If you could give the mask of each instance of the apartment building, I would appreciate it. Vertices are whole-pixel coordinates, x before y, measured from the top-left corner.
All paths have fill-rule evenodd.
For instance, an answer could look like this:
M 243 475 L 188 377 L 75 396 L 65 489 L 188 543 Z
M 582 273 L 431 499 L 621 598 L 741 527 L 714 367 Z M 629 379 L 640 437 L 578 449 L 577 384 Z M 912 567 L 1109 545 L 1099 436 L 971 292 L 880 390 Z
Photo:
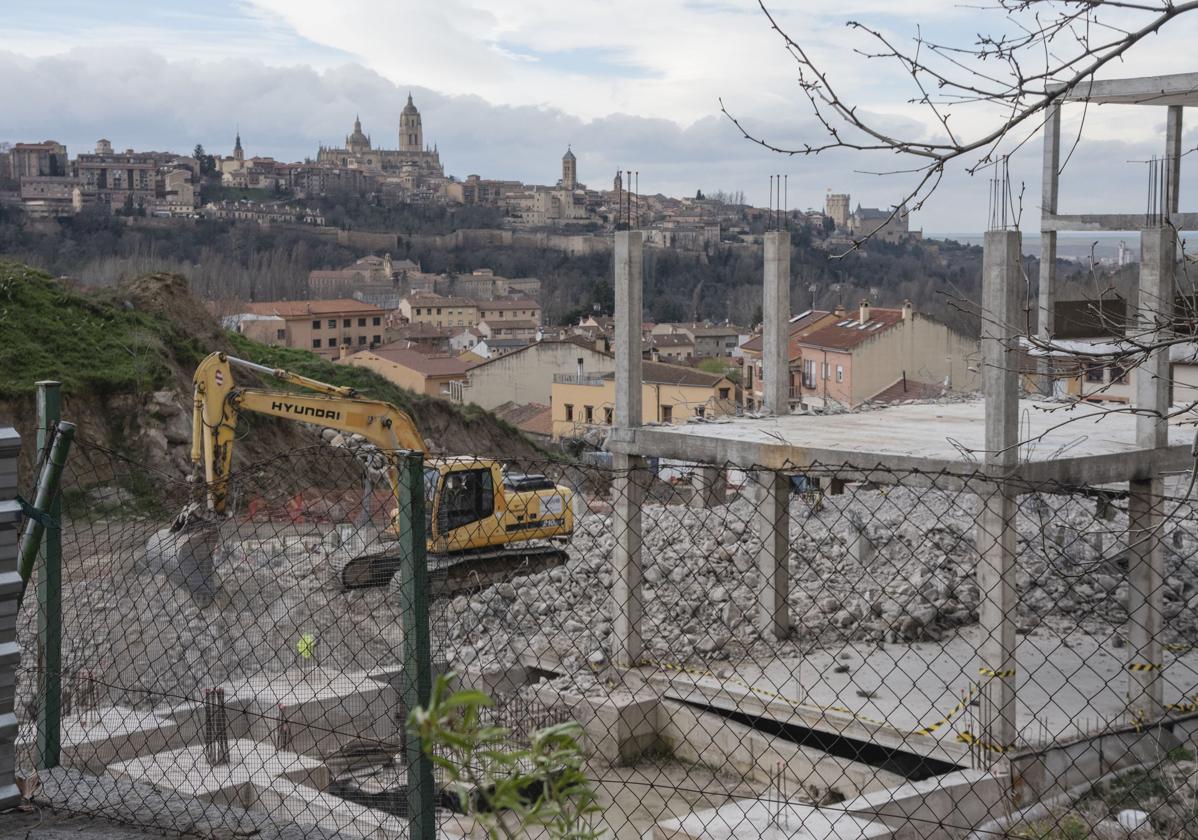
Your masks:
M 340 347 L 363 348 L 381 345 L 383 341 L 386 310 L 351 299 L 260 302 L 244 304 L 238 313 L 225 318 L 226 325 L 261 343 L 309 350 L 327 358 L 338 358 Z
M 712 417 L 735 412 L 735 386 L 727 377 L 681 366 L 647 361 L 642 366 L 642 422 L 681 424 L 693 418 Z M 557 373 L 552 386 L 551 397 L 553 439 L 576 436 L 593 427 L 611 426 L 615 402 L 615 372 Z
M 338 363 L 363 367 L 374 371 L 398 386 L 424 394 L 460 403 L 462 399 L 462 388 L 467 378 L 468 364 L 454 355 L 431 355 L 409 348 L 391 344 L 350 354 L 347 348 L 343 348 Z

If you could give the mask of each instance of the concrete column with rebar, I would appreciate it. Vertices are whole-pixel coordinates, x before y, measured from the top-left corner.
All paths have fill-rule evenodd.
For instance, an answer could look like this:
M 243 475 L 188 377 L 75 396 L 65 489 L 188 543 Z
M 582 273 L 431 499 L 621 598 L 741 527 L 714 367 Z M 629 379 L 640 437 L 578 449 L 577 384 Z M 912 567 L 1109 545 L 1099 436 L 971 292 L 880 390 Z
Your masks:
M 22 797 L 15 780 L 15 744 L 18 726 L 15 711 L 16 678 L 20 660 L 20 647 L 16 637 L 19 599 L 22 583 L 17 567 L 17 534 L 23 511 L 16 498 L 19 454 L 21 440 L 14 428 L 0 428 L 0 812 L 14 807 L 21 802 Z
M 1156 475 L 1129 482 L 1128 519 L 1128 674 L 1128 710 L 1134 717 L 1152 720 L 1163 714 L 1162 654 L 1164 543 L 1163 479 Z M 1164 224 L 1141 232 L 1141 260 L 1137 313 L 1132 333 L 1140 343 L 1162 345 L 1172 333 L 1176 239 L 1172 228 Z M 1170 370 L 1168 345 L 1152 348 L 1134 372 L 1137 447 L 1146 450 L 1167 447 Z M 1167 174 L 1163 200 L 1166 211 L 1172 199 Z
M 1054 312 L 1056 288 L 1057 231 L 1044 229 L 1041 233 L 1041 251 L 1039 273 L 1037 336 L 1043 341 L 1051 340 L 1054 330 Z M 1059 103 L 1054 103 L 1047 108 L 1043 132 L 1042 195 L 1042 215 L 1056 214 L 1058 209 L 1059 183 L 1059 160 L 1061 116 Z M 1041 357 L 1038 367 L 1041 391 L 1045 396 L 1051 396 L 1053 391 L 1052 358 L 1048 355 Z
M 789 368 L 790 263 L 791 244 L 789 231 L 771 231 L 764 234 L 764 260 L 762 357 L 763 401 L 766 412 L 777 415 L 789 414 L 790 373 Z
M 757 571 L 761 578 L 758 588 L 758 627 L 762 633 L 780 639 L 786 638 L 790 633 L 789 600 L 789 476 L 777 470 L 757 470 L 750 474 L 752 493 L 756 508 L 754 526 L 761 543 L 757 560 Z
M 985 397 L 985 466 L 994 483 L 984 494 L 975 540 L 979 556 L 977 577 L 982 596 L 980 623 L 983 633 L 981 648 L 981 683 L 986 696 L 982 717 L 984 742 L 1002 748 L 1014 744 L 1017 730 L 1015 694 L 1015 609 L 1016 498 L 1004 478 L 1018 462 L 1019 350 L 1016 327 L 1019 311 L 1021 236 L 1018 231 L 996 230 L 985 233 L 983 266 L 982 327 L 983 390 Z
M 724 471 L 718 466 L 701 465 L 694 468 L 692 475 L 692 482 L 694 493 L 691 506 L 701 508 L 711 508 L 724 504 L 726 499 L 727 481 Z
M 645 458 L 617 453 L 614 457 L 613 504 L 613 525 L 615 532 L 613 597 L 617 612 L 613 622 L 613 657 L 619 664 L 632 665 L 640 659 L 643 647 L 641 628 L 643 611 L 642 572 L 642 509 L 648 479 Z M 620 231 L 615 233 L 615 375 L 616 393 L 614 419 L 617 428 L 628 429 L 640 426 L 643 422 L 642 351 L 641 329 L 643 317 L 643 234 L 639 231 Z

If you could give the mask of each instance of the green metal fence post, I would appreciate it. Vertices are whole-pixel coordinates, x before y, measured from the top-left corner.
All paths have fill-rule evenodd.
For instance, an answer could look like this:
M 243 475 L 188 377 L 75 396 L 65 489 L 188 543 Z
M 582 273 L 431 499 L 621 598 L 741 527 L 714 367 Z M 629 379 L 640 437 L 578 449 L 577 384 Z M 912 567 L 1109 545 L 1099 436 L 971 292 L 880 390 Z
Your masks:
M 404 656 L 404 707 L 408 711 L 428 703 L 432 689 L 429 617 L 429 585 L 426 550 L 423 456 L 417 453 L 400 457 L 399 464 L 399 502 L 401 537 L 400 541 Z M 431 760 L 424 754 L 420 739 L 409 735 L 406 741 L 406 761 L 408 781 L 409 835 L 414 840 L 432 840 L 435 836 L 435 796 Z
M 61 711 L 61 532 L 59 527 L 46 528 L 37 583 L 38 611 L 39 673 L 41 677 L 37 715 L 37 767 L 42 770 L 59 766 Z M 49 458 L 48 448 L 53 437 L 52 431 L 59 425 L 61 410 L 60 382 L 41 381 L 37 383 L 37 443 L 39 458 Z M 47 512 L 53 522 L 61 522 L 61 494 L 55 493 Z

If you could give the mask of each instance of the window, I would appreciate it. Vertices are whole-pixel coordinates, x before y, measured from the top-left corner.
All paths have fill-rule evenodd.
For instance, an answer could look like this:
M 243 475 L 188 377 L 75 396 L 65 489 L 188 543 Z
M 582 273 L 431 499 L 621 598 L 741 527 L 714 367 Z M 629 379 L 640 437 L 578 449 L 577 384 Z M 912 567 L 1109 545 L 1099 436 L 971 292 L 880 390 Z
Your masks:
M 826 382 L 830 377 L 830 366 L 828 362 L 822 362 L 822 377 Z
M 421 308 L 418 307 L 414 309 L 414 314 L 418 316 L 421 315 Z
M 343 327 L 348 329 L 351 325 L 352 321 L 352 319 L 346 318 L 344 319 L 343 320 Z
M 381 335 L 373 335 L 371 340 L 372 344 L 379 344 L 381 341 Z
M 802 383 L 803 387 L 811 389 L 816 387 L 816 364 L 814 360 L 804 360 L 803 365 Z
M 442 309 L 441 307 L 437 307 L 436 309 L 436 313 L 437 315 L 441 315 L 442 313 Z
M 572 404 L 564 404 L 565 416 L 565 421 L 573 421 L 574 417 L 574 408 Z
M 366 325 L 366 319 L 363 317 L 358 319 L 358 326 L 361 327 L 365 327 Z
M 358 338 L 358 345 L 365 345 L 367 340 L 365 335 L 360 335 Z
M 494 507 L 494 491 L 491 471 L 487 469 L 455 471 L 448 473 L 444 479 L 437 511 L 438 532 L 444 533 L 471 524 L 491 515 Z
M 312 348 L 319 348 L 321 345 L 321 339 L 317 338 L 312 340 Z
M 660 407 L 662 422 L 668 423 L 672 423 L 672 406 L 665 405 Z
M 699 418 L 705 417 L 705 406 L 697 406 L 695 409 L 695 416 Z
M 276 338 L 279 340 L 285 340 L 286 336 L 286 329 L 278 329 L 276 333 Z
M 328 319 L 327 324 L 328 329 L 336 329 L 337 323 L 335 319 Z
M 726 400 L 730 398 L 730 388 L 720 388 L 718 392 L 720 400 Z
M 381 326 L 381 317 L 376 316 L 372 318 L 372 326 Z
M 837 364 L 836 367 L 836 382 L 843 382 L 844 378 L 844 366 Z
M 1118 362 L 1112 362 L 1109 367 L 1110 371 L 1110 382 L 1113 384 L 1123 384 L 1127 382 L 1128 369 Z
M 604 407 L 604 424 L 611 425 L 613 421 L 613 409 L 610 407 Z
M 315 331 L 321 329 L 321 320 L 312 320 L 312 327 Z
M 584 418 L 586 423 L 593 423 L 594 419 L 593 406 L 587 404 L 584 408 Z
M 1088 366 L 1085 372 L 1085 381 L 1093 383 L 1102 383 L 1104 380 L 1104 367 L 1100 364 Z

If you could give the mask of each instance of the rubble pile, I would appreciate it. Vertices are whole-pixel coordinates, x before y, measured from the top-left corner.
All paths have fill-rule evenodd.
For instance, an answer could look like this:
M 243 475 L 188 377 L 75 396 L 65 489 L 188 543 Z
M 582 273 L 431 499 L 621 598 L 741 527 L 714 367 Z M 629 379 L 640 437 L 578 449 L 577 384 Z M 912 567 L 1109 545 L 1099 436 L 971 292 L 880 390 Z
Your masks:
M 755 505 L 744 497 L 710 511 L 677 505 L 647 505 L 643 512 L 644 645 L 650 657 L 674 662 L 777 655 L 788 645 L 806 648 L 856 641 L 895 643 L 937 640 L 977 619 L 982 597 L 976 578 L 978 555 L 973 541 L 979 501 L 970 494 L 895 487 L 822 498 L 817 511 L 800 499 L 792 503 L 789 563 L 792 636 L 785 644 L 760 636 L 753 618 L 763 578 L 756 566 L 760 543 L 753 520 Z M 470 597 L 460 596 L 445 605 L 446 657 L 458 665 L 530 649 L 539 654 L 551 647 L 568 671 L 601 662 L 609 652 L 614 615 L 612 557 L 616 542 L 611 515 L 591 514 L 578 523 L 566 567 L 509 581 Z M 1093 502 L 1082 497 L 1024 496 L 1020 504 L 1017 547 L 1018 631 L 1066 634 L 1077 630 L 1117 638 L 1126 620 L 1126 515 L 1113 509 L 1109 520 L 1096 516 Z M 1184 533 L 1190 513 L 1170 524 L 1167 557 L 1164 597 L 1168 631 L 1177 640 L 1198 638 L 1198 559 L 1192 558 L 1198 540 Z

